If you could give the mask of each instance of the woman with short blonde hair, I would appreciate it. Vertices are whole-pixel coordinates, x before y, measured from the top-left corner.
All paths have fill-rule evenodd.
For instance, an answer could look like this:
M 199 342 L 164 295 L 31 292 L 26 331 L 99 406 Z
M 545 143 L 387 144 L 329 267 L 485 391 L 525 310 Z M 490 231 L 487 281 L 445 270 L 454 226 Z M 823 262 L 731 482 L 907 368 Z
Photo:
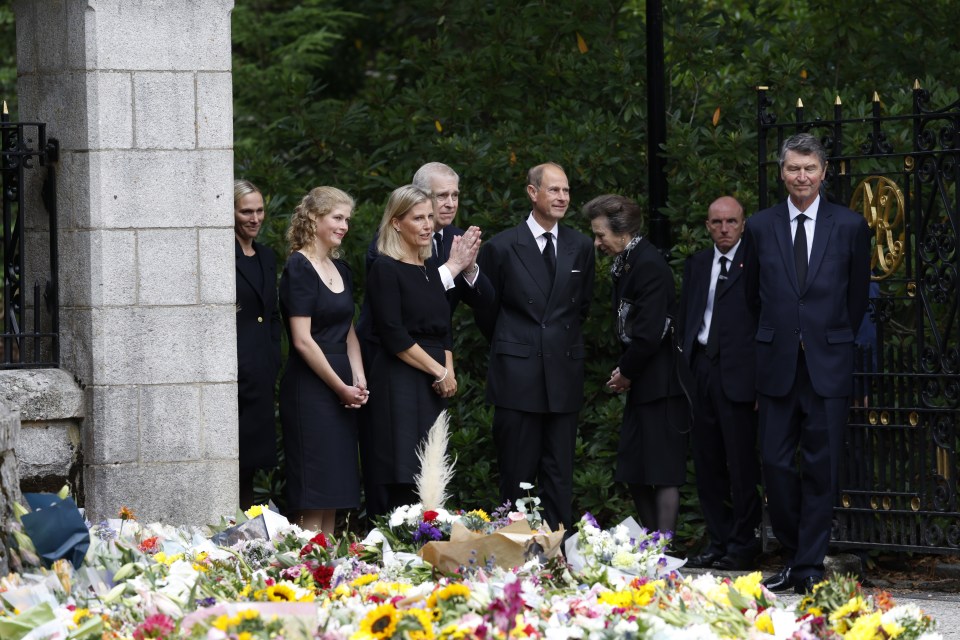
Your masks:
M 420 470 L 416 449 L 457 389 L 453 363 L 450 311 L 438 267 L 430 260 L 434 226 L 433 198 L 423 190 L 411 184 L 394 189 L 387 203 L 380 226 L 377 246 L 381 255 L 370 267 L 366 289 L 380 348 L 373 361 L 370 384 L 371 393 L 370 416 L 365 434 L 367 441 L 375 444 L 371 462 L 363 472 L 370 475 L 369 483 L 386 487 L 387 510 L 418 501 L 414 488 L 414 476 Z

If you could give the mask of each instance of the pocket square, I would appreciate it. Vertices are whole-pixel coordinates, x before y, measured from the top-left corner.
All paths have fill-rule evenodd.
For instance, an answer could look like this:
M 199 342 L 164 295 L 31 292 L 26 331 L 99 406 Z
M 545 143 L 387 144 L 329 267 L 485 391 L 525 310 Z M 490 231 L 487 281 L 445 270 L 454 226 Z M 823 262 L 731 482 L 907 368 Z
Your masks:
M 574 269 L 570 272 L 573 273 L 580 273 L 581 271 L 577 269 Z

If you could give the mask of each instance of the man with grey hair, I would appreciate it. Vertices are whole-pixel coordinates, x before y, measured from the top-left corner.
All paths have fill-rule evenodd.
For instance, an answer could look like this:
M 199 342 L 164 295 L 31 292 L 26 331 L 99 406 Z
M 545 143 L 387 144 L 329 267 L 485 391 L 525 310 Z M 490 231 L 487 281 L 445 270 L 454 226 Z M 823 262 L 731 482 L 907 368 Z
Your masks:
M 746 227 L 747 258 L 745 270 L 747 299 L 757 314 L 756 350 L 761 459 L 770 520 L 785 555 L 785 567 L 763 582 L 772 591 L 794 590 L 806 594 L 823 578 L 823 562 L 829 546 L 854 362 L 854 338 L 867 306 L 870 275 L 870 231 L 865 218 L 820 196 L 820 189 L 827 166 L 825 150 L 817 138 L 809 134 L 797 134 L 784 141 L 779 158 L 781 176 L 789 199 L 752 216 Z

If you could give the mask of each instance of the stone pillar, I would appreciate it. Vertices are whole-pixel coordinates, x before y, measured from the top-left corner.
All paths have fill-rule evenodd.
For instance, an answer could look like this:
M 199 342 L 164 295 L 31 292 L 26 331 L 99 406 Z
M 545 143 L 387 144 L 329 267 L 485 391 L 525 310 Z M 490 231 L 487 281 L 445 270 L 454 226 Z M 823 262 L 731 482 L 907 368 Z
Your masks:
M 85 504 L 90 520 L 116 516 L 121 505 L 133 508 L 141 520 L 158 520 L 174 524 L 203 524 L 234 511 L 237 501 L 237 439 L 235 295 L 232 218 L 232 111 L 230 13 L 234 0 L 16 0 L 19 117 L 48 123 L 48 134 L 61 142 L 58 183 L 62 367 L 77 377 L 87 404 L 82 430 Z
M 4 403 L 0 402 L 0 576 L 5 576 L 12 569 L 9 555 L 11 523 L 16 524 L 14 520 L 13 507 L 14 502 L 23 502 L 19 489 L 19 482 L 15 452 L 19 433 L 20 421 L 16 413 L 10 411 Z

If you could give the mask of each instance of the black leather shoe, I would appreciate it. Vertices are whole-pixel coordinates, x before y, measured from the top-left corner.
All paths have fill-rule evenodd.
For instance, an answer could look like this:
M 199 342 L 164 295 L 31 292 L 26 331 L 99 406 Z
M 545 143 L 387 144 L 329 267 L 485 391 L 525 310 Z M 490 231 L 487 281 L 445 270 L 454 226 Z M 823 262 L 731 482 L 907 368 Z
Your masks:
M 773 575 L 763 580 L 763 584 L 770 592 L 782 592 L 790 590 L 794 585 L 794 581 L 791 575 L 790 567 L 785 567 Z
M 717 552 L 707 551 L 689 558 L 688 559 L 685 566 L 692 568 L 710 568 L 714 567 L 716 562 L 722 558 L 724 554 Z
M 806 576 L 808 577 L 801 578 L 795 581 L 794 588 L 795 593 L 801 595 L 805 595 L 812 592 L 814 586 L 823 581 L 823 578 L 819 576 Z
M 725 555 L 714 563 L 713 568 L 728 571 L 749 571 L 755 569 L 755 562 L 754 558 L 748 557 L 741 557 L 730 555 Z

